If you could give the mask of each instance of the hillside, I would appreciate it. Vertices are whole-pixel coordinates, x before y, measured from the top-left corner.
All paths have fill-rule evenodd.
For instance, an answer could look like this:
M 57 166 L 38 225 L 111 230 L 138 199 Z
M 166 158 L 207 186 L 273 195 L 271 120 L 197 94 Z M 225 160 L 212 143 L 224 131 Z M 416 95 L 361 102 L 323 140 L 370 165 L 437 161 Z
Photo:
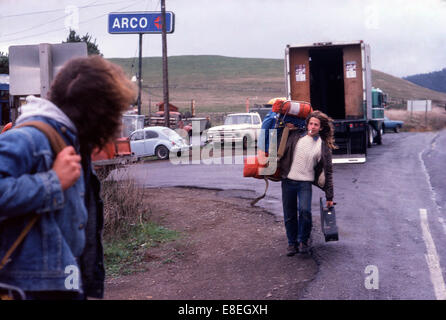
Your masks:
M 235 112 L 244 110 L 247 97 L 251 106 L 255 103 L 262 104 L 274 97 L 285 95 L 285 85 L 283 60 L 278 59 L 235 58 L 219 56 L 206 56 L 177 56 L 169 57 L 169 93 L 170 101 L 182 110 L 190 109 L 191 99 L 195 100 L 197 112 Z M 372 74 L 373 86 L 378 87 L 389 94 L 392 99 L 397 101 L 403 99 L 429 99 L 446 102 L 446 94 L 430 90 L 416 85 L 408 81 L 374 70 Z M 153 105 L 163 100 L 162 83 L 162 59 L 158 57 L 143 58 L 143 111 L 148 111 L 149 96 Z M 137 72 L 138 60 L 130 58 L 126 59 L 114 58 L 110 60 L 122 66 L 127 73 L 132 76 Z
M 423 87 L 442 92 L 446 92 L 446 68 L 444 68 L 440 71 L 423 74 L 419 74 L 406 77 L 402 78 Z
M 422 87 L 415 84 L 406 80 L 396 77 L 390 75 L 379 71 L 373 70 L 372 74 L 372 78 L 373 86 L 381 88 L 383 91 L 387 92 L 390 97 L 394 100 L 422 100 L 427 99 L 442 103 L 446 103 L 446 93 L 431 90 L 427 88 Z
M 183 109 L 190 109 L 191 99 L 195 100 L 197 111 L 206 112 L 233 112 L 243 110 L 246 103 L 246 98 L 249 98 L 251 103 L 264 103 L 273 97 L 283 95 L 284 91 L 283 66 L 283 61 L 278 59 L 264 59 L 234 58 L 219 56 L 174 56 L 168 58 L 169 72 L 169 96 L 172 103 Z M 143 102 L 147 107 L 150 95 L 153 104 L 163 100 L 162 83 L 162 59 L 158 57 L 151 57 L 143 59 Z M 133 76 L 137 71 L 139 60 L 128 59 L 109 59 L 122 66 L 126 72 Z M 132 61 L 134 65 L 132 70 Z

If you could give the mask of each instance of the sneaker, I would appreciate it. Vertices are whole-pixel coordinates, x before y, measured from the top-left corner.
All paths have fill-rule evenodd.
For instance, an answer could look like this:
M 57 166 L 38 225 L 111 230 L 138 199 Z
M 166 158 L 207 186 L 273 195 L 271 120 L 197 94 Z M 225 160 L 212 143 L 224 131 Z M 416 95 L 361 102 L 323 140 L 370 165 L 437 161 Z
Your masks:
M 296 245 L 289 245 L 287 249 L 287 256 L 293 256 L 299 252 L 298 246 Z
M 299 245 L 299 250 L 298 248 L 299 253 L 304 254 L 309 254 L 311 249 L 309 245 L 305 242 L 300 242 Z

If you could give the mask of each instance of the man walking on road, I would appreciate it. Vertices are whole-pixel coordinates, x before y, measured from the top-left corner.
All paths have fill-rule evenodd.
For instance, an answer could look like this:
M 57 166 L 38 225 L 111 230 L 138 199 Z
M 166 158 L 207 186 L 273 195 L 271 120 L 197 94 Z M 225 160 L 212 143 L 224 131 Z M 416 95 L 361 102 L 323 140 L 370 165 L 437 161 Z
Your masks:
M 314 111 L 306 119 L 307 133 L 291 129 L 286 145 L 284 153 L 280 160 L 279 164 L 282 180 L 282 196 L 284 219 L 288 244 L 287 256 L 292 256 L 299 252 L 305 254 L 310 252 L 309 240 L 312 227 L 312 215 L 311 211 L 312 183 L 326 192 L 327 207 L 333 206 L 332 152 L 335 147 L 334 142 L 334 130 L 331 118 L 319 111 Z M 293 128 L 292 124 L 287 124 Z

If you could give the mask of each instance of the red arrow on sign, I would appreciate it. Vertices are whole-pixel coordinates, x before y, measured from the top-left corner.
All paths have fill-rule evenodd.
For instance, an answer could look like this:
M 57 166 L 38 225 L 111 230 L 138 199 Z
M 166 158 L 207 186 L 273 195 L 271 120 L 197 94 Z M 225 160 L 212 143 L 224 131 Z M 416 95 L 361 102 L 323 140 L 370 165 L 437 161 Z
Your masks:
M 159 17 L 161 16 L 157 17 L 154 21 L 155 26 L 159 29 L 162 29 L 161 17 Z

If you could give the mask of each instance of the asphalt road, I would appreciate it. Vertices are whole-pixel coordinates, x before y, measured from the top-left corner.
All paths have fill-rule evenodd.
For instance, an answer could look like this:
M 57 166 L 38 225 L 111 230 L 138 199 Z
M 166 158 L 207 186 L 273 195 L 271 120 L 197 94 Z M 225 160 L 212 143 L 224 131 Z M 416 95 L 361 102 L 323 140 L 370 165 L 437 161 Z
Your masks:
M 301 299 L 446 299 L 445 279 L 446 257 L 446 220 L 443 213 L 446 206 L 446 172 L 441 166 L 446 163 L 446 129 L 441 132 L 386 134 L 383 138 L 383 145 L 371 147 L 366 164 L 338 164 L 334 166 L 334 181 L 337 218 L 341 241 L 325 243 L 320 235 L 313 237 L 314 252 L 313 256 L 319 264 L 319 271 L 316 277 L 308 286 Z M 222 195 L 235 195 L 248 198 L 252 198 L 263 193 L 265 183 L 261 180 L 242 177 L 241 157 L 235 158 L 227 157 L 226 161 L 240 164 L 184 164 L 174 165 L 167 161 L 158 161 L 133 166 L 113 173 L 123 178 L 133 178 L 146 187 L 183 186 L 220 189 Z M 282 212 L 280 182 L 271 182 L 267 197 L 257 204 L 275 215 L 278 220 L 282 220 Z M 319 219 L 319 198 L 324 193 L 313 187 L 313 219 Z M 197 202 L 201 199 L 190 199 Z

